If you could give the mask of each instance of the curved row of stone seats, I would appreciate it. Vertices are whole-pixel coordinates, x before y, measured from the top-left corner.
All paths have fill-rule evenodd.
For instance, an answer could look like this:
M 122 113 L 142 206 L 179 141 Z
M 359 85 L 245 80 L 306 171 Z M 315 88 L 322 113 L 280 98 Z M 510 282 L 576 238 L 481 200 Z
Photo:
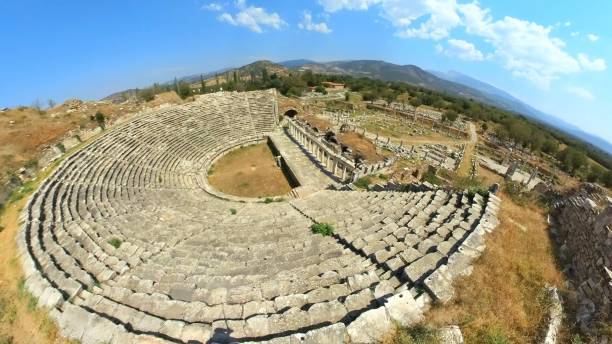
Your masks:
M 32 197 L 23 213 L 23 228 L 19 242 L 28 290 L 39 298 L 39 305 L 49 307 L 63 334 L 86 343 L 129 343 L 157 339 L 170 342 L 206 342 L 221 331 L 241 340 L 288 340 L 293 337 L 313 341 L 325 332 L 332 341 L 340 336 L 359 337 L 359 331 L 351 330 L 375 314 L 405 321 L 406 301 L 414 311 L 416 297 L 423 286 L 430 296 L 443 300 L 452 289 L 450 282 L 482 248 L 482 233 L 488 220 L 492 225 L 495 213 L 491 197 L 484 207 L 484 200 L 442 190 L 410 193 L 384 192 L 373 193 L 320 191 L 306 199 L 271 204 L 245 203 L 217 199 L 201 189 L 201 181 L 212 159 L 235 146 L 255 140 L 274 128 L 276 106 L 270 92 L 215 94 L 203 97 L 193 104 L 151 112 L 121 125 L 62 162 L 56 171 Z M 309 229 L 313 221 L 337 224 L 335 237 L 314 236 Z M 389 303 L 401 307 L 388 312 Z M 231 116 L 242 116 L 233 122 Z
M 342 192 L 321 191 L 309 199 L 292 201 L 294 205 L 314 221 L 334 224 L 337 229 L 334 235 L 360 254 L 371 259 L 381 271 L 381 277 L 392 282 L 392 287 L 397 287 L 405 281 L 409 287 L 422 286 L 437 268 L 445 264 L 454 253 L 464 249 L 462 245 L 466 242 L 471 249 L 483 249 L 482 231 L 476 231 L 480 225 L 490 228 L 496 226 L 497 201 L 487 202 L 479 194 L 470 197 L 467 193 L 454 193 L 450 194 L 443 190 L 432 192 L 398 193 L 394 192 L 373 192 L 369 193 L 348 191 Z M 317 202 L 321 198 L 326 199 L 325 204 Z

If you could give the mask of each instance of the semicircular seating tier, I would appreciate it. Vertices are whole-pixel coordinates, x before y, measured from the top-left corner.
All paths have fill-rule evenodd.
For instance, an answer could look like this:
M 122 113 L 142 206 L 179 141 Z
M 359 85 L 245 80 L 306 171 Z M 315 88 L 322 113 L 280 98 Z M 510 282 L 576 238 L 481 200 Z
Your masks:
M 23 211 L 23 227 L 18 241 L 28 290 L 39 299 L 39 305 L 49 308 L 63 335 L 87 343 L 138 343 L 153 340 L 175 343 L 204 343 L 216 337 L 220 343 L 232 338 L 239 341 L 304 342 L 368 342 L 376 328 L 386 328 L 393 320 L 405 323 L 415 319 L 432 299 L 447 301 L 452 295 L 451 279 L 468 271 L 470 264 L 484 249 L 483 235 L 495 227 L 499 198 L 436 190 L 421 192 L 366 192 L 321 190 L 307 197 L 269 204 L 228 201 L 213 196 L 202 189 L 210 160 L 232 147 L 263 139 L 269 132 L 280 131 L 276 122 L 276 94 L 272 91 L 239 93 L 219 93 L 203 96 L 191 104 L 164 108 L 143 114 L 115 127 L 64 160 L 49 179 L 44 182 Z M 335 235 L 328 237 L 312 234 L 310 227 L 315 221 L 335 224 Z M 112 245 L 112 240 L 119 240 L 122 245 Z

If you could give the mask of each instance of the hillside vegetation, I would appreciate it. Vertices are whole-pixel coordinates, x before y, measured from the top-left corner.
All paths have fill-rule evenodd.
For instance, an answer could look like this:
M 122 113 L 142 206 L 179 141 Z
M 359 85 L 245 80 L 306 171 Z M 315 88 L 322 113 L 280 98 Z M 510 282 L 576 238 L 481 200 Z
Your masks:
M 197 93 L 209 93 L 222 89 L 228 91 L 245 91 L 275 88 L 284 95 L 299 97 L 311 87 L 319 89 L 325 81 L 344 83 L 351 92 L 359 93 L 364 101 L 384 100 L 388 103 L 395 102 L 403 102 L 414 107 L 429 106 L 443 111 L 445 120 L 454 121 L 459 113 L 474 122 L 478 123 L 485 131 L 491 127 L 497 138 L 536 154 L 555 158 L 560 169 L 581 180 L 597 182 L 608 187 L 612 187 L 612 157 L 555 129 L 533 121 L 519 114 L 507 111 L 475 100 L 458 97 L 402 82 L 391 82 L 347 75 L 327 74 L 317 74 L 310 70 L 296 71 L 264 61 L 256 63 L 207 79 L 202 78 L 201 84 L 189 84 L 182 82 L 161 86 L 157 84 L 140 92 L 140 96 L 146 100 L 158 93 L 174 89 L 182 98 Z M 594 159 L 598 164 L 589 162 L 589 158 Z

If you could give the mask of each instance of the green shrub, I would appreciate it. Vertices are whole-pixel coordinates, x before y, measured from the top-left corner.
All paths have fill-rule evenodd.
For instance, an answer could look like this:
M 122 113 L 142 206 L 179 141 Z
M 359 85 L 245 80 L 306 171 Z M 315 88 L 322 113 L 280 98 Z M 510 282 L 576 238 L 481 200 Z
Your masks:
M 387 175 L 383 174 L 379 174 L 379 179 L 384 180 L 385 180 L 385 181 L 389 179 L 389 177 Z
M 107 242 L 116 249 L 117 249 L 121 246 L 122 242 L 119 238 L 112 238 L 107 241 Z
M 368 188 L 371 183 L 371 179 L 369 176 L 365 176 L 358 179 L 354 183 L 355 186 L 359 188 L 366 189 Z
M 440 343 L 438 332 L 434 329 L 429 328 L 422 325 L 418 325 L 408 328 L 397 328 L 395 335 L 391 339 L 390 343 L 395 344 L 436 344 Z
M 579 334 L 575 334 L 571 339 L 570 344 L 583 344 L 585 343 Z
M 266 204 L 268 204 L 274 202 L 274 199 L 269 197 L 266 197 L 263 202 Z
M 237 214 L 237 210 L 233 208 L 230 208 L 229 210 L 231 215 L 235 215 Z
M 329 236 L 333 235 L 334 229 L 334 228 L 331 224 L 321 223 L 316 223 L 311 226 L 311 228 L 312 232 L 316 234 L 320 234 L 324 236 Z
M 513 202 L 520 205 L 525 205 L 531 201 L 533 197 L 520 183 L 512 182 L 513 181 L 508 181 L 504 183 L 503 188 L 506 193 Z
M 424 173 L 421 179 L 422 182 L 428 182 L 435 185 L 439 185 L 442 183 L 441 179 L 437 177 L 435 173 L 431 171 L 426 171 L 428 172 Z

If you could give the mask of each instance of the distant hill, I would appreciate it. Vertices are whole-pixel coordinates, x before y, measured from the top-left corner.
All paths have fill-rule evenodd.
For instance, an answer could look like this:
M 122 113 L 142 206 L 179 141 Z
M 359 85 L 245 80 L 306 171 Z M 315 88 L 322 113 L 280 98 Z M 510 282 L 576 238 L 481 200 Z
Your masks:
M 566 122 L 557 117 L 538 110 L 525 103 L 506 92 L 491 85 L 463 74 L 455 71 L 443 72 L 431 71 L 431 73 L 436 75 L 441 78 L 473 88 L 487 94 L 497 103 L 499 107 L 523 114 L 528 117 L 542 122 L 569 134 L 574 137 L 590 143 L 596 147 L 601 149 L 612 155 L 612 144 L 604 139 L 586 132 L 572 124 Z
M 293 69 L 294 68 L 299 68 L 305 65 L 311 64 L 315 64 L 316 62 L 311 60 L 303 59 L 296 59 L 298 60 L 294 60 L 279 62 L 278 64 L 287 68 Z
M 486 83 L 458 72 L 431 72 L 414 65 L 399 65 L 377 60 L 361 60 L 339 61 L 320 63 L 305 59 L 299 59 L 275 63 L 265 60 L 259 61 L 237 68 L 226 68 L 217 71 L 183 77 L 177 80 L 192 83 L 199 83 L 201 74 L 210 85 L 212 79 L 217 75 L 220 80 L 233 77 L 234 71 L 241 78 L 248 78 L 252 75 L 260 76 L 264 67 L 269 74 L 287 75 L 293 70 L 310 70 L 317 73 L 334 74 L 344 74 L 361 77 L 366 77 L 388 81 L 399 81 L 455 96 L 471 99 L 522 115 L 563 132 L 590 145 L 594 148 L 610 155 L 612 154 L 612 144 L 599 137 L 585 132 L 575 126 L 565 122 L 559 118 L 540 111 L 523 102 L 506 92 Z M 135 89 L 116 93 L 106 98 L 118 99 L 125 93 L 132 94 Z
M 357 60 L 353 61 L 339 61 L 324 63 L 316 63 L 304 64 L 296 68 L 303 70 L 310 70 L 321 73 L 344 74 L 374 78 L 389 81 L 400 81 L 456 96 L 468 98 L 523 115 L 531 119 L 566 133 L 575 138 L 579 139 L 608 154 L 612 154 L 612 144 L 597 136 L 587 133 L 575 126 L 566 122 L 555 116 L 542 112 L 519 100 L 508 93 L 483 82 L 457 72 L 442 73 L 438 72 L 428 72 L 414 65 L 397 65 L 383 61 L 369 60 Z

